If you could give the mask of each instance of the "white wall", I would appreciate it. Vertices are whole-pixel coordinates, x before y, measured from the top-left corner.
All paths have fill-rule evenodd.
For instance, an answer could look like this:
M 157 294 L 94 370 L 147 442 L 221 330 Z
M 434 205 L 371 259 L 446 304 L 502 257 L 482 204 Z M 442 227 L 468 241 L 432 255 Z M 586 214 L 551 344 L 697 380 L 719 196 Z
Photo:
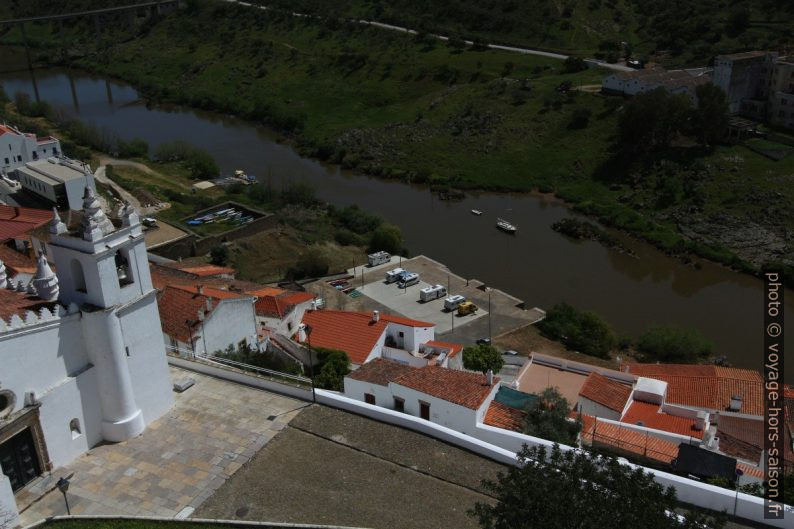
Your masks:
M 434 339 L 434 327 L 420 328 L 422 327 L 415 327 L 389 322 L 386 331 L 386 335 L 391 336 L 396 340 L 398 346 L 406 350 L 413 352 L 417 350 L 420 344 Z M 400 331 L 404 334 L 401 344 Z
M 578 399 L 579 407 L 579 412 L 583 414 L 603 418 L 618 420 L 621 418 L 622 413 L 611 409 L 587 398 L 580 395 Z
M 9 478 L 0 471 L 0 529 L 4 529 L 13 528 L 19 525 L 19 518 L 16 504 Z
M 420 418 L 420 400 L 430 404 L 430 421 L 463 433 L 470 434 L 474 431 L 477 420 L 476 411 L 438 398 L 392 382 L 389 385 L 389 389 L 394 397 L 404 398 L 404 412 Z
M 96 370 L 92 367 L 74 377 L 69 377 L 60 384 L 41 396 L 40 421 L 50 459 L 55 469 L 67 464 L 102 440 L 101 427 L 101 413 L 99 407 L 99 396 L 96 383 Z M 69 425 L 72 419 L 78 419 L 81 433 L 74 435 Z
M 221 300 L 198 327 L 198 332 L 194 340 L 197 354 L 211 354 L 219 350 L 224 351 L 230 344 L 236 348 L 241 341 L 245 341 L 250 347 L 255 347 L 257 342 L 257 325 L 252 298 L 228 299 Z
M 365 401 L 364 393 L 368 393 L 374 395 L 376 400 L 375 405 L 394 410 L 394 399 L 391 391 L 389 387 L 362 381 L 352 379 L 345 376 L 344 383 L 344 394 L 348 397 L 363 402 Z

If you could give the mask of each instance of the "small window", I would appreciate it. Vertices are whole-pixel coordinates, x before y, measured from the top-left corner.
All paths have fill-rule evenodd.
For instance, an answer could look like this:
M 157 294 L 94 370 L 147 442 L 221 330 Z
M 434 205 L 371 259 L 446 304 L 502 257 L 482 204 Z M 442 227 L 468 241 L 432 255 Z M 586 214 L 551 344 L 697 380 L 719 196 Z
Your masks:
M 72 439 L 76 439 L 78 437 L 82 434 L 81 429 L 80 422 L 78 418 L 74 418 L 70 421 L 69 425 L 72 435 Z
M 375 395 L 369 393 L 365 393 L 364 395 L 365 401 L 368 404 L 376 405 Z
M 399 333 L 399 337 L 402 338 L 404 337 L 404 332 L 400 331 Z
M 7 166 L 10 162 L 9 163 L 9 158 L 7 157 L 5 157 L 5 163 Z
M 420 411 L 420 415 L 422 419 L 429 421 L 430 419 L 430 404 L 426 402 L 423 401 L 419 401 Z
M 125 350 L 127 358 L 128 357 L 130 357 L 130 351 L 128 346 L 125 346 Z
M 395 411 L 401 412 L 405 412 L 404 405 L 404 399 L 398 397 L 394 397 L 394 407 Z

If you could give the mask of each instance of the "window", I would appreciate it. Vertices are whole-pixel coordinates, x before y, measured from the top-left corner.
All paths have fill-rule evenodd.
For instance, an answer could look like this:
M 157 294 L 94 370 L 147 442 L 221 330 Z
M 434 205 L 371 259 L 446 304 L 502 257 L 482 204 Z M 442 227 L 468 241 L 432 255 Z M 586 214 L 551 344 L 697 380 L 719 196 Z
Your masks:
M 404 404 L 404 399 L 398 397 L 394 397 L 394 407 L 395 411 L 401 412 L 405 413 Z
M 70 266 L 72 279 L 74 286 L 75 290 L 79 292 L 86 293 L 86 283 L 85 278 L 82 267 L 80 263 L 77 259 L 73 259 Z
M 420 411 L 420 417 L 425 420 L 430 421 L 430 404 L 426 402 L 422 401 L 419 401 Z
M 14 408 L 16 400 L 15 394 L 9 390 L 0 390 L 0 418 L 4 418 L 11 414 Z
M 72 435 L 72 439 L 75 439 L 81 435 L 80 422 L 78 418 L 74 418 L 70 421 L 69 425 Z
M 123 287 L 132 283 L 133 281 L 128 260 L 126 255 L 120 251 L 115 253 L 115 262 L 119 284 L 119 286 Z
M 376 404 L 376 400 L 374 395 L 373 394 L 365 393 L 364 395 L 366 403 L 374 405 Z
M 5 157 L 5 163 L 7 166 L 10 162 L 8 157 Z

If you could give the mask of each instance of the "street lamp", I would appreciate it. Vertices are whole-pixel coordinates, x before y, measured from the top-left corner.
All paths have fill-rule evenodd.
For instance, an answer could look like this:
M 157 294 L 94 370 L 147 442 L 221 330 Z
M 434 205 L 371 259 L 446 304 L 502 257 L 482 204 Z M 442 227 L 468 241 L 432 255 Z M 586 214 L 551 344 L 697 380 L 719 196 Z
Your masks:
M 63 494 L 67 512 L 67 515 L 71 516 L 70 509 L 67 497 L 67 493 L 70 483 L 68 479 L 61 477 L 58 481 L 56 485 L 59 490 Z
M 312 394 L 313 402 L 316 403 L 316 397 L 314 379 L 313 353 L 313 351 L 311 346 L 310 337 L 313 329 L 309 324 L 305 324 L 304 329 L 307 338 L 307 342 L 309 350 L 310 370 L 310 375 L 312 390 Z

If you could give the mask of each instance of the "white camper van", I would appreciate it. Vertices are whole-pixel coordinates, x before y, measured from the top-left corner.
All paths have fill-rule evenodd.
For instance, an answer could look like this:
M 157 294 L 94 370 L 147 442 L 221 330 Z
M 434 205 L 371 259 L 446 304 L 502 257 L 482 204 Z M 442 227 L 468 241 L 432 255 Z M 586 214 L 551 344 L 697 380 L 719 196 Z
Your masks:
M 461 295 L 452 295 L 454 296 L 447 297 L 444 301 L 444 309 L 448 311 L 452 311 L 456 310 L 459 305 L 466 301 L 465 297 Z
M 408 273 L 407 271 L 402 268 L 396 268 L 385 273 L 385 277 L 386 283 L 392 283 L 397 281 L 404 275 Z
M 398 288 L 406 288 L 413 285 L 418 284 L 420 280 L 419 275 L 415 273 L 407 273 L 401 277 L 398 283 Z
M 446 296 L 447 290 L 443 285 L 437 284 L 434 286 L 429 286 L 424 288 L 420 290 L 420 301 L 425 302 L 440 298 Z
M 368 265 L 371 267 L 387 263 L 391 260 L 391 256 L 388 252 L 380 251 L 375 253 L 368 255 Z

